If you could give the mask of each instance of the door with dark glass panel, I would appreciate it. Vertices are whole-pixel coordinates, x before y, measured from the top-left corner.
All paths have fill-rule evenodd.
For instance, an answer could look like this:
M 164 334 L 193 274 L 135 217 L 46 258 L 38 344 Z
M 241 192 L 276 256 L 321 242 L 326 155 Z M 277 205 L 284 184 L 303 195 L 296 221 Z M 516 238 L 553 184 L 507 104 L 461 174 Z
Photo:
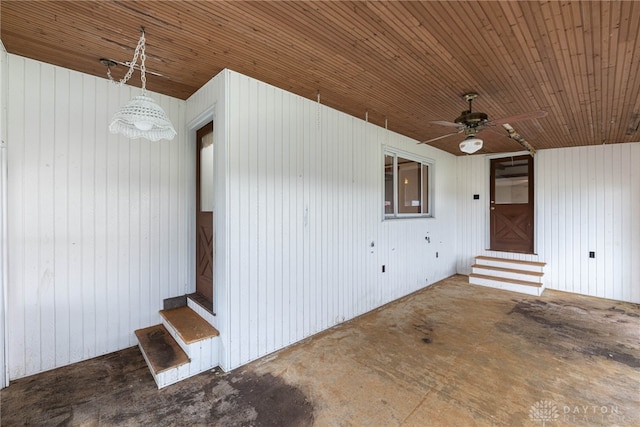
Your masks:
M 490 199 L 490 250 L 499 251 L 533 253 L 534 249 L 533 161 L 533 157 L 526 155 L 496 159 L 492 159 L 490 177 L 491 182 Z

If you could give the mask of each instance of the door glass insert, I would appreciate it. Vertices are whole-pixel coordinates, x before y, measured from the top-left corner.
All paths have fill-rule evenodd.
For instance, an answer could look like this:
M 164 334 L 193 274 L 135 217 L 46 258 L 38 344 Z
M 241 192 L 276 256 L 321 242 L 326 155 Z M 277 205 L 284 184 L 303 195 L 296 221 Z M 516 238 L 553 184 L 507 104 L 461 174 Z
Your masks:
M 213 132 L 203 135 L 200 141 L 200 212 L 213 212 L 213 169 Z
M 515 160 L 509 159 L 505 159 L 495 164 L 495 204 L 525 204 L 529 203 L 529 192 L 528 159 Z

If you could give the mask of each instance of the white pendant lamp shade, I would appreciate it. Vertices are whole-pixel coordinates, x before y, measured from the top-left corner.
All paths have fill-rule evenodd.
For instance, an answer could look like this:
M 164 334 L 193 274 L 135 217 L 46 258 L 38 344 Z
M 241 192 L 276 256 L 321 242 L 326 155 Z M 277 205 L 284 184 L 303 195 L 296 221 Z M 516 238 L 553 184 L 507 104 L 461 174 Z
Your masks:
M 133 98 L 119 111 L 115 114 L 112 123 L 108 126 L 111 133 L 121 133 L 129 138 L 134 139 L 143 137 L 152 141 L 157 141 L 161 139 L 172 140 L 177 133 L 167 116 L 160 106 L 151 98 L 144 95 L 140 95 Z
M 119 85 L 126 83 L 132 75 L 139 57 L 141 62 L 140 66 L 142 89 L 142 94 L 133 98 L 122 108 L 115 115 L 109 127 L 110 133 L 120 133 L 131 139 L 144 138 L 154 141 L 162 139 L 172 140 L 177 134 L 171 122 L 162 108 L 151 98 L 146 96 L 145 39 L 144 28 L 142 28 L 141 35 L 135 50 L 133 59 L 129 64 L 129 69 L 124 78 L 117 82 L 113 80 L 110 67 L 117 65 L 115 61 L 103 58 L 99 61 L 107 66 L 107 74 L 110 80 Z
M 459 144 L 460 150 L 465 153 L 472 154 L 476 152 L 482 148 L 483 144 L 483 140 L 473 136 L 469 136 Z

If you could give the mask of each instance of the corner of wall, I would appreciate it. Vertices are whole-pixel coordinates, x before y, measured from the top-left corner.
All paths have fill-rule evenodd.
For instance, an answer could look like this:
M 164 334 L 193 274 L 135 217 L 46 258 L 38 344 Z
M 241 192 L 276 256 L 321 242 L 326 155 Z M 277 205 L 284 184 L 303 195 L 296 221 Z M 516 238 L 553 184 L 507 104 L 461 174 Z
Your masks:
M 226 174 L 227 126 L 226 121 L 228 116 L 226 103 L 230 74 L 228 69 L 224 69 L 205 84 L 187 99 L 186 120 L 190 143 L 194 143 L 195 131 L 201 126 L 213 120 L 214 124 L 214 159 L 215 163 L 214 192 L 214 208 L 216 212 L 214 220 L 216 247 L 221 247 L 219 242 L 226 243 Z M 216 327 L 220 333 L 219 365 L 224 370 L 229 370 L 228 357 L 229 342 L 228 325 L 228 293 L 226 276 L 227 250 L 216 250 L 214 264 L 222 267 L 214 270 L 214 299 L 217 323 Z M 187 173 L 195 177 L 195 172 L 188 168 Z

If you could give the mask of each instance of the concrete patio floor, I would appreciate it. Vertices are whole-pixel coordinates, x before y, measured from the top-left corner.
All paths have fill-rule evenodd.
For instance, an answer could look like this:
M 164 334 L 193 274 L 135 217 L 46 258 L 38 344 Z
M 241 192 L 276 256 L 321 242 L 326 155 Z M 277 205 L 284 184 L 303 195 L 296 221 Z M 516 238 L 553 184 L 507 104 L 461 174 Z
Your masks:
M 158 391 L 137 347 L 14 381 L 1 392 L 1 426 L 33 425 L 276 426 L 544 426 L 640 426 L 640 305 L 545 290 L 542 297 L 532 297 L 467 284 L 467 276 L 455 276 L 229 373 L 210 371 Z

